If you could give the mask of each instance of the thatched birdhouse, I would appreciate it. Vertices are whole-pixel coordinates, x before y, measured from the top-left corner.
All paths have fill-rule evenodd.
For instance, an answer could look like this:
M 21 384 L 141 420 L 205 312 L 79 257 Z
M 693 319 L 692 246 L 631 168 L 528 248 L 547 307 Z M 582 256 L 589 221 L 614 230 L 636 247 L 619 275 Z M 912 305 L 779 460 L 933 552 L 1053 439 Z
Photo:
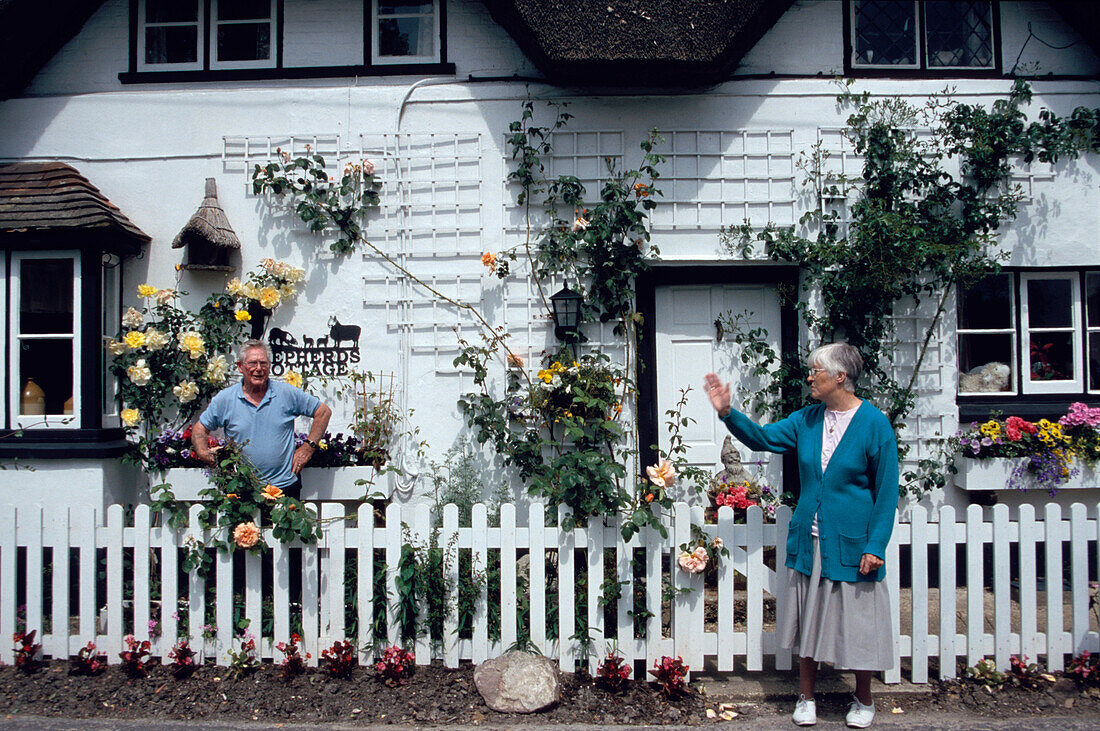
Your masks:
M 205 184 L 205 196 L 197 211 L 174 239 L 172 248 L 187 248 L 183 268 L 194 270 L 221 271 L 231 271 L 237 268 L 230 263 L 231 250 L 240 249 L 240 242 L 218 202 L 215 178 L 207 178 Z

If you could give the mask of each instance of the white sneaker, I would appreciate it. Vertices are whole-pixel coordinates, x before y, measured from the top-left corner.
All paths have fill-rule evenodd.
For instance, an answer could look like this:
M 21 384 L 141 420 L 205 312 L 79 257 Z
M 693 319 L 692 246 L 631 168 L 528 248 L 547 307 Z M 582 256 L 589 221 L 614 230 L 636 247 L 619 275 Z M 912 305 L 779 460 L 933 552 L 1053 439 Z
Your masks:
M 862 704 L 857 698 L 853 698 L 846 717 L 846 723 L 848 727 L 857 728 L 866 728 L 870 727 L 873 721 L 875 713 L 875 707 L 873 702 L 869 705 Z
M 815 725 L 817 720 L 816 711 L 816 705 L 814 699 L 806 699 L 804 695 L 800 695 L 794 711 L 792 715 L 792 721 L 799 726 L 810 726 Z

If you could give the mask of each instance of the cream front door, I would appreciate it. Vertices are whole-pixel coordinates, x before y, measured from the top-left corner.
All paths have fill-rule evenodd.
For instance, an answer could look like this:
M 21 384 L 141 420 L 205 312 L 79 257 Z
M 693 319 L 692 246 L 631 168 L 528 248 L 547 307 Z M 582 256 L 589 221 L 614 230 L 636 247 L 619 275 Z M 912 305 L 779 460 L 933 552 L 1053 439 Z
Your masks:
M 711 370 L 730 383 L 734 407 L 749 413 L 749 395 L 761 388 L 762 380 L 750 374 L 741 360 L 742 350 L 727 333 L 720 338 L 715 322 L 721 316 L 742 314 L 746 328 L 761 328 L 767 333 L 766 338 L 776 353 L 780 353 L 780 309 L 774 287 L 762 284 L 676 285 L 657 287 L 655 291 L 656 371 L 658 410 L 658 445 L 666 453 L 669 445 L 668 411 L 674 408 L 684 390 L 690 389 L 682 414 L 691 421 L 682 430 L 688 461 L 713 473 L 721 468 L 720 449 L 728 430 L 718 419 L 702 387 L 703 375 Z M 753 453 L 735 441 L 747 468 L 772 486 L 782 486 L 781 456 L 768 453 Z

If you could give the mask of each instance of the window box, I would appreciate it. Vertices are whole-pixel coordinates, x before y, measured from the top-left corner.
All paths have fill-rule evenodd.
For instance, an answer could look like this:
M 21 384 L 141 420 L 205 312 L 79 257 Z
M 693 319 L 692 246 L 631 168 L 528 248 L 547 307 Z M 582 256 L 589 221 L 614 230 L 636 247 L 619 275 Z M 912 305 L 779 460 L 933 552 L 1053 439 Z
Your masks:
M 391 474 L 387 473 L 380 476 L 375 468 L 364 466 L 350 466 L 330 468 L 305 468 L 301 473 L 303 485 L 301 500 L 306 501 L 359 501 L 365 496 L 373 492 L 381 492 L 386 499 L 391 496 L 393 490 Z M 166 471 L 162 476 L 150 475 L 150 485 L 169 483 L 176 500 L 195 501 L 202 499 L 199 492 L 211 486 L 204 470 L 199 468 L 174 468 Z M 373 485 L 356 485 L 357 480 L 375 481 Z
M 1000 458 L 976 459 L 959 456 L 955 462 L 958 472 L 955 478 L 955 485 L 964 492 L 1005 490 L 1013 471 L 1021 464 L 1024 458 Z M 1058 486 L 1057 490 L 1078 489 L 1100 489 L 1100 472 L 1084 464 L 1075 463 L 1079 468 L 1077 474 Z M 1030 491 L 1034 483 L 1031 477 L 1025 475 L 1023 483 Z M 1034 490 L 1037 494 L 1046 495 L 1046 491 L 1035 486 Z

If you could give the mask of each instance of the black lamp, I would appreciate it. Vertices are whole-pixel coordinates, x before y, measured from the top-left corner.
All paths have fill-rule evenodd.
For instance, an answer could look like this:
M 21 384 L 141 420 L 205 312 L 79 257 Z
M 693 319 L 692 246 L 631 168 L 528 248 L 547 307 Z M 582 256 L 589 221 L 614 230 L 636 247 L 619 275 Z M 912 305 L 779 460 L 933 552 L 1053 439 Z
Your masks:
M 581 316 L 580 307 L 584 296 L 566 286 L 550 297 L 555 325 L 555 335 L 559 340 L 572 342 L 578 334 Z

